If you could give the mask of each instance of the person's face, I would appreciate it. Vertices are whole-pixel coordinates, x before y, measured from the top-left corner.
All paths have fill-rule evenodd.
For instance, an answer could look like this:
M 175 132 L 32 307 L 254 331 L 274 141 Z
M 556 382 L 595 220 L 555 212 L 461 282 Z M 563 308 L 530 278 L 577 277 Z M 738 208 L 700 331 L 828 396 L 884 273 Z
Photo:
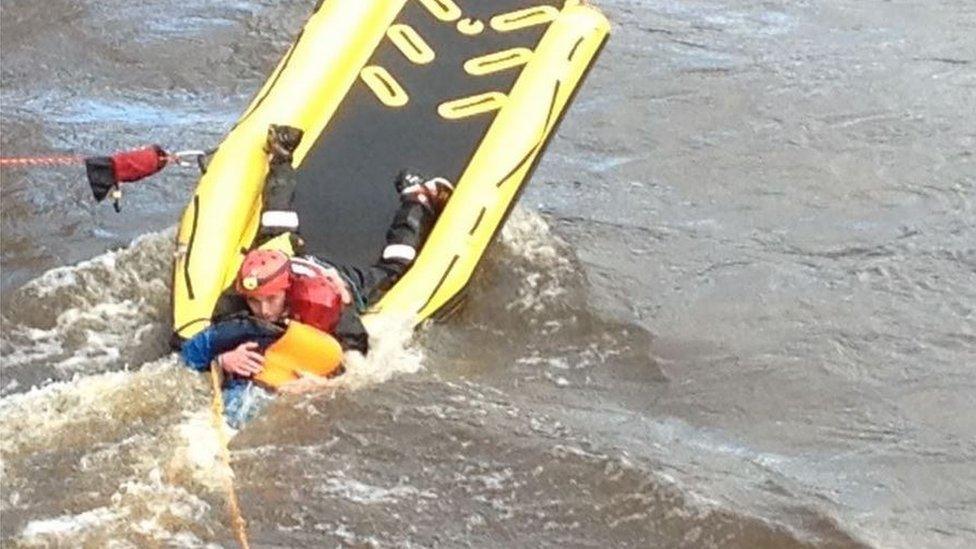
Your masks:
M 277 322 L 283 319 L 286 307 L 286 291 L 264 296 L 251 296 L 247 298 L 247 304 L 252 313 L 256 316 L 264 320 L 272 322 Z

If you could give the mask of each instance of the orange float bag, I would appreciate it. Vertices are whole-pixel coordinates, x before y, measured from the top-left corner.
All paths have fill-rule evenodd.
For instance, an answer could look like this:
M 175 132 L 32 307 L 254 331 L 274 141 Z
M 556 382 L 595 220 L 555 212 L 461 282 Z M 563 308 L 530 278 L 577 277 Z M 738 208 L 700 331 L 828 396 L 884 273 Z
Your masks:
M 342 363 L 342 350 L 338 341 L 327 333 L 305 324 L 292 320 L 282 336 L 265 350 L 264 370 L 253 378 L 266 387 L 275 389 L 287 383 L 301 378 L 299 372 L 323 376 L 328 376 L 337 372 Z

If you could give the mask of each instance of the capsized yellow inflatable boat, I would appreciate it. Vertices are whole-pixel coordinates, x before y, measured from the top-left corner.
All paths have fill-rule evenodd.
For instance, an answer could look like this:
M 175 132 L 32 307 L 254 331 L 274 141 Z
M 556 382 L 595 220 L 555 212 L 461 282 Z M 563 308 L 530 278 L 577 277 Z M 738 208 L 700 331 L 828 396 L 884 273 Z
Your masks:
M 380 256 L 387 228 L 399 201 L 392 182 L 402 168 L 455 181 L 456 189 L 413 267 L 366 315 L 396 315 L 415 323 L 453 311 L 481 258 L 505 218 L 609 33 L 609 23 L 598 11 L 581 1 L 479 0 L 321 0 L 291 48 L 214 155 L 181 219 L 173 277 L 174 335 L 188 339 L 208 325 L 219 295 L 232 284 L 243 254 L 256 235 L 261 208 L 261 189 L 268 167 L 263 149 L 269 123 L 301 127 L 306 135 L 294 159 L 299 181 L 296 200 L 307 252 L 336 263 L 368 265 Z

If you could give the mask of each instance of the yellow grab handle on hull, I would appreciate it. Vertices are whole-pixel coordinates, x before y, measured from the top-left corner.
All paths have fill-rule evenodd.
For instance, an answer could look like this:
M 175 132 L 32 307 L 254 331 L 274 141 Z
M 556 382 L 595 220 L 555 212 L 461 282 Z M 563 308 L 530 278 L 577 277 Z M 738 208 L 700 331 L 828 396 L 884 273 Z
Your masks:
M 334 373 L 340 368 L 342 360 L 342 350 L 338 341 L 327 333 L 300 322 L 291 321 L 283 336 L 265 350 L 264 370 L 253 378 L 265 386 L 276 389 L 285 384 L 300 378 L 300 372 L 323 376 L 328 376 Z

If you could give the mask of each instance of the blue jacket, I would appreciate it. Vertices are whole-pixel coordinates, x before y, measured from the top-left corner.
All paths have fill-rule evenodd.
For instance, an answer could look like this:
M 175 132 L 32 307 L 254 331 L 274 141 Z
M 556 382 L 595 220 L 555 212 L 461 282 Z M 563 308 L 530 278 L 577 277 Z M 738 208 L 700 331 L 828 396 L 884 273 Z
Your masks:
M 186 364 L 197 371 L 204 371 L 208 369 L 211 362 L 220 354 L 232 350 L 243 343 L 251 341 L 256 342 L 262 352 L 282 335 L 284 330 L 279 326 L 258 320 L 252 317 L 240 315 L 216 322 L 183 344 L 181 351 L 181 355 Z

